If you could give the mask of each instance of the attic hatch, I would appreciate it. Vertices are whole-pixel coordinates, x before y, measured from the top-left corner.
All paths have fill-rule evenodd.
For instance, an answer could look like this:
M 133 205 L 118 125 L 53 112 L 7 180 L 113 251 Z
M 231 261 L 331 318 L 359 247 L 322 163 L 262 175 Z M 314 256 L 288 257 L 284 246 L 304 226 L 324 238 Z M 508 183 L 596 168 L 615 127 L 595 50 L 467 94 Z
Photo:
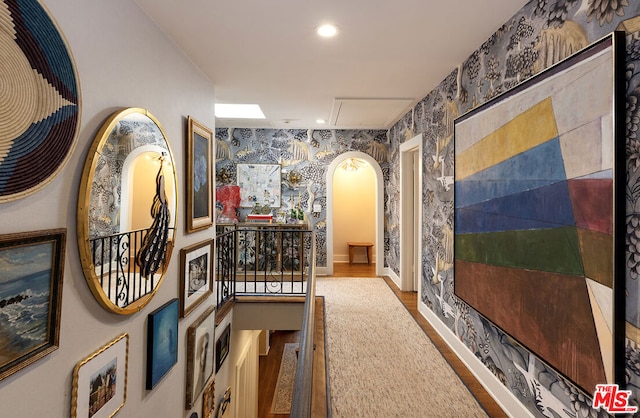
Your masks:
M 335 98 L 329 123 L 333 126 L 343 127 L 372 128 L 386 128 L 408 111 L 414 100 L 411 98 Z

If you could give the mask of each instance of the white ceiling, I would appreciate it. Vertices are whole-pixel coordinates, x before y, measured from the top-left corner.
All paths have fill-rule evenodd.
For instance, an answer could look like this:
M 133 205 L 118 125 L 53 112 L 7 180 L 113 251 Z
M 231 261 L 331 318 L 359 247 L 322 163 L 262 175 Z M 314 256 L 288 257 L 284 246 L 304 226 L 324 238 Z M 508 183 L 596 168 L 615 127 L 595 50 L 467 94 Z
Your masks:
M 266 120 L 216 120 L 216 127 L 335 128 L 388 128 L 437 85 L 525 4 L 526 0 L 470 0 L 464 1 L 424 0 L 134 0 L 214 83 L 217 103 L 258 103 L 266 116 Z M 318 38 L 313 29 L 325 22 L 335 23 L 340 31 L 337 37 L 329 39 Z M 318 126 L 316 119 L 325 119 L 328 123 Z

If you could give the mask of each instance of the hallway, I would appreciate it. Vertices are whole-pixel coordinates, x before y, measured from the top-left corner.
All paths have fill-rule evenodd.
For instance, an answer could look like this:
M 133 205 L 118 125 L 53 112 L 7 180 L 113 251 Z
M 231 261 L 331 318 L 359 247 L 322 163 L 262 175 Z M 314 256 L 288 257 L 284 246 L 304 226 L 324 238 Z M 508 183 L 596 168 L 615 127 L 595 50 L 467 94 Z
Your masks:
M 507 416 L 476 379 L 442 340 L 429 324 L 417 311 L 417 292 L 401 292 L 389 278 L 384 277 L 385 281 L 420 326 L 485 410 L 490 417 L 503 417 Z M 270 410 L 284 346 L 288 342 L 296 342 L 298 338 L 298 331 L 276 331 L 271 336 L 270 342 L 271 346 L 268 355 L 260 357 L 259 396 L 259 417 L 264 418 L 288 416 L 281 414 L 271 414 Z M 335 263 L 333 277 L 375 277 L 375 265 L 359 264 Z M 316 345 L 324 344 L 324 341 L 316 341 Z M 323 321 L 319 313 L 316 320 Z

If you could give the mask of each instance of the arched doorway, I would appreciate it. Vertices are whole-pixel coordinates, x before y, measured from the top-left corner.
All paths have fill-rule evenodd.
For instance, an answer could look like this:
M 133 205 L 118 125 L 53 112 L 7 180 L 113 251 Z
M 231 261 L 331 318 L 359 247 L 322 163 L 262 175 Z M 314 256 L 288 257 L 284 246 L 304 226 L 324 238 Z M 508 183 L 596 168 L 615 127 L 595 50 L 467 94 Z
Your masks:
M 351 151 L 339 155 L 332 161 L 327 170 L 326 176 L 327 192 L 327 227 L 326 231 L 327 247 L 327 259 L 326 274 L 330 275 L 333 274 L 333 265 L 334 259 L 333 248 L 334 242 L 333 183 L 335 172 L 338 167 L 347 160 L 351 158 L 357 158 L 365 161 L 373 168 L 375 175 L 375 188 L 376 192 L 375 203 L 375 237 L 374 247 L 376 263 L 376 275 L 383 275 L 384 263 L 384 229 L 383 225 L 384 213 L 383 175 L 382 171 L 377 161 L 367 154 L 362 152 L 355 151 Z
M 129 211 L 123 211 L 119 213 L 120 228 L 127 231 L 148 228 L 152 222 L 150 210 L 156 190 L 156 176 L 161 164 L 160 157 L 167 154 L 167 149 L 153 145 L 138 146 L 137 148 L 128 154 L 123 164 L 120 197 L 120 207 L 127 208 L 145 208 L 137 213 Z M 176 191 L 173 187 L 173 182 L 167 182 L 165 187 L 170 207 L 175 207 Z M 170 162 L 165 160 L 162 164 L 166 179 L 172 176 Z M 170 227 L 175 227 L 176 214 L 171 213 Z

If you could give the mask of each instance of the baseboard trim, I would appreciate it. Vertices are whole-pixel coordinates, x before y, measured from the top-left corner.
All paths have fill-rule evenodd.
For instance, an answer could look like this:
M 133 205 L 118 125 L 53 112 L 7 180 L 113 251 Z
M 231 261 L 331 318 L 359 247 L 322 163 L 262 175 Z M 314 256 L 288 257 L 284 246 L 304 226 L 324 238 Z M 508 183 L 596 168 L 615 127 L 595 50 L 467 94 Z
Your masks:
M 399 289 L 401 289 L 399 276 L 390 268 L 385 266 L 384 271 L 384 275 L 388 276 L 394 283 L 398 288 Z
M 418 310 L 421 314 L 431 325 L 456 355 L 465 365 L 506 413 L 508 415 L 515 418 L 526 417 L 535 417 L 515 396 L 512 392 L 508 390 L 460 340 L 456 336 L 423 302 L 418 301 Z

